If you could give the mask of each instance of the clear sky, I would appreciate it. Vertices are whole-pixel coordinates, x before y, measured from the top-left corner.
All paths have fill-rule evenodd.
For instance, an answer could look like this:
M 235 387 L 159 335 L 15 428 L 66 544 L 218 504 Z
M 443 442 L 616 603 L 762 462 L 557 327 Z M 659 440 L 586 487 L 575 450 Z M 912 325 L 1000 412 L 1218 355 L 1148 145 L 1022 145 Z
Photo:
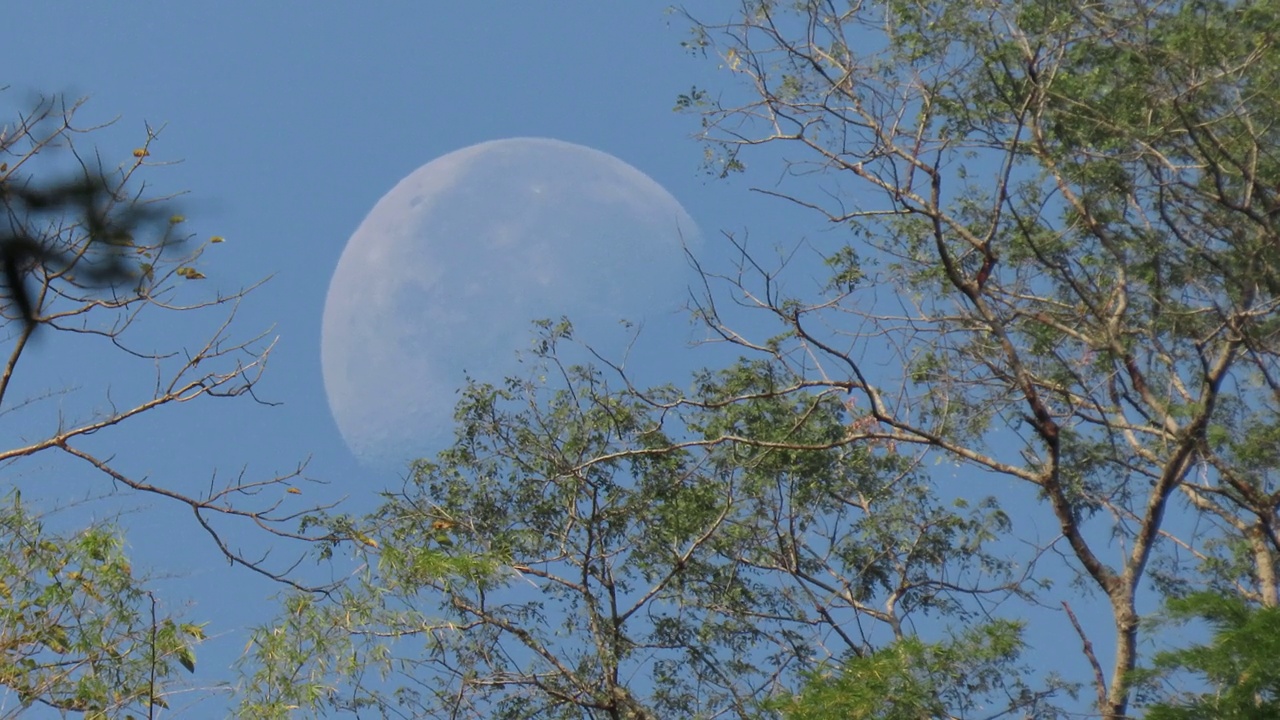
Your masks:
M 267 476 L 310 458 L 307 475 L 331 484 L 326 488 L 306 488 L 307 498 L 351 496 L 354 509 L 369 506 L 373 491 L 396 484 L 357 465 L 342 442 L 325 401 L 319 358 L 321 315 L 329 279 L 348 238 L 380 197 L 415 168 L 445 153 L 486 140 L 519 136 L 551 137 L 603 150 L 635 166 L 672 192 L 699 225 L 713 257 L 718 231 L 748 228 L 761 243 L 792 243 L 818 219 L 748 195 L 744 184 L 711 180 L 700 170 L 701 148 L 692 138 L 698 119 L 672 112 L 676 95 L 717 76 L 716 61 L 689 55 L 681 46 L 688 24 L 662 2 L 561 0 L 554 2 L 242 2 L 16 3 L 6 6 L 7 36 L 0 52 L 9 88 L 0 98 L 6 120 L 27 107 L 34 93 L 88 98 L 80 123 L 115 122 L 84 139 L 79 148 L 97 147 L 107 165 L 125 161 L 145 136 L 145 125 L 163 129 L 152 159 L 180 163 L 147 174 L 156 192 L 187 192 L 179 204 L 196 236 L 223 235 L 228 241 L 206 257 L 209 291 L 231 291 L 269 275 L 273 279 L 248 300 L 237 321 L 241 334 L 270 329 L 279 340 L 260 392 L 281 405 L 267 408 L 240 400 L 179 408 L 96 439 L 129 470 L 186 490 L 202 487 L 213 473 Z M 276 589 L 241 571 L 228 571 L 184 509 L 151 500 L 125 518 L 131 550 L 152 572 L 168 575 L 170 605 L 191 601 L 191 620 L 210 620 L 214 640 L 201 650 L 199 682 L 213 682 L 244 645 L 236 628 L 271 612 L 264 598 Z M 17 391 L 37 392 L 42 385 L 79 386 L 80 410 L 102 405 L 108 384 L 124 394 L 126 381 L 51 335 L 35 349 L 40 362 L 25 366 Z M 10 469 L 29 500 L 66 500 L 110 489 L 78 482 L 62 465 L 35 464 Z M 0 419 L 0 436 L 9 442 L 43 433 L 53 419 L 11 414 Z M 730 6 L 703 1 L 690 10 L 728 15 Z M 91 504 L 88 511 L 101 516 L 110 505 Z

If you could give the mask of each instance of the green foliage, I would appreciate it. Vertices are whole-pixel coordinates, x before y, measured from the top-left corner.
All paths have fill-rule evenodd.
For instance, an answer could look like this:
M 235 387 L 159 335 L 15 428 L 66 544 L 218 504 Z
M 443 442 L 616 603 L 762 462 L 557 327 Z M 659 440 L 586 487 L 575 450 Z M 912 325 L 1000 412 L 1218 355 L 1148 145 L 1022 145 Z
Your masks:
M 155 616 L 154 599 L 134 575 L 116 531 L 108 526 L 95 526 L 75 534 L 50 534 L 13 492 L 4 498 L 0 513 L 0 685 L 13 693 L 23 706 L 42 705 L 96 719 L 145 715 L 148 704 L 164 705 L 178 665 L 193 673 L 195 669 L 194 645 L 204 639 L 203 627 Z
M 247 662 L 242 715 L 283 718 L 291 709 L 318 716 L 364 706 L 425 716 L 449 710 L 467 718 L 586 717 L 593 706 L 629 717 L 757 716 L 768 711 L 751 686 L 800 684 L 818 658 L 865 652 L 874 645 L 867 635 L 848 635 L 845 619 L 860 613 L 894 637 L 915 614 L 965 618 L 967 592 L 998 593 L 1008 568 L 983 545 L 1008 528 L 1008 517 L 987 500 L 946 508 L 888 443 L 848 446 L 849 408 L 831 393 L 793 394 L 773 364 L 753 361 L 698 375 L 696 394 L 668 407 L 673 390 L 614 387 L 596 368 L 558 365 L 558 348 L 568 329 L 545 325 L 539 378 L 565 378 L 559 388 L 542 379 L 469 386 L 458 407 L 458 442 L 434 460 L 419 462 L 408 484 L 368 518 L 342 520 L 348 536 L 368 535 L 369 572 L 328 603 L 295 597 L 276 623 L 258 630 Z M 1024 687 L 1012 665 L 1006 666 L 1008 687 Z M 844 638 L 826 647 L 832 629 Z
M 1215 592 L 1201 592 L 1168 601 L 1164 624 L 1182 624 L 1192 621 L 1205 621 L 1213 631 L 1212 643 L 1159 652 L 1154 656 L 1150 668 L 1135 672 L 1134 680 L 1151 696 L 1163 699 L 1149 705 L 1144 716 L 1150 720 L 1266 720 L 1280 716 L 1280 665 L 1275 660 L 1280 656 L 1280 607 L 1253 607 L 1236 597 Z
M 800 693 L 775 705 L 786 720 L 914 720 L 927 717 L 966 716 L 983 708 L 990 713 L 1024 714 L 1030 717 L 1050 717 L 1054 714 L 1039 704 L 1042 699 L 1015 680 L 1023 671 L 1017 664 L 1024 649 L 1021 624 L 999 620 L 993 623 L 972 626 L 937 643 L 928 643 L 917 637 L 904 638 L 863 657 L 855 657 L 810 671 Z
M 318 716 L 322 707 L 338 712 L 359 712 L 362 708 L 395 706 L 396 700 L 379 691 L 379 680 L 391 671 L 383 639 L 401 635 L 408 638 L 424 636 L 431 629 L 411 612 L 401 612 L 384 604 L 379 597 L 388 594 L 382 589 L 356 583 L 326 603 L 307 593 L 293 593 L 285 599 L 279 620 L 254 631 L 244 659 L 245 680 L 238 693 L 240 700 L 237 716 L 266 720 Z M 342 688 L 334 681 L 340 678 L 346 681 Z

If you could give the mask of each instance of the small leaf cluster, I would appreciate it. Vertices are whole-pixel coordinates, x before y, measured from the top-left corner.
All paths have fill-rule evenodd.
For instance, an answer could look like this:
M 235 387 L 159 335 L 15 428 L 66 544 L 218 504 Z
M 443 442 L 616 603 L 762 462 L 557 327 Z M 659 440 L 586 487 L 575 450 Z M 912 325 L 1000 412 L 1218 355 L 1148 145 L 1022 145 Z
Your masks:
M 194 646 L 204 639 L 202 626 L 155 615 L 154 599 L 138 579 L 124 553 L 120 536 L 111 526 L 95 526 L 74 534 L 53 533 L 22 503 L 17 492 L 11 492 L 0 507 L 0 686 L 6 687 L 23 706 L 42 705 L 95 718 L 125 717 L 151 704 L 164 707 L 176 666 L 195 672 Z

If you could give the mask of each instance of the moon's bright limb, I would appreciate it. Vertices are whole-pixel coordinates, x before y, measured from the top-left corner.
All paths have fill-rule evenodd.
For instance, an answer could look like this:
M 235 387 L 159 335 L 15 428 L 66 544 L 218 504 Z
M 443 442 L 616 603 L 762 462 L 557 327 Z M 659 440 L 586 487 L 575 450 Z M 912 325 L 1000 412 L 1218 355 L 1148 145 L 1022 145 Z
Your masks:
M 348 446 L 361 460 L 376 467 L 403 468 L 406 461 L 434 453 L 451 437 L 453 407 L 466 375 L 495 384 L 516 371 L 516 353 L 529 347 L 532 319 L 570 317 L 576 334 L 589 342 L 617 335 L 618 321 L 671 323 L 685 299 L 686 267 L 682 245 L 696 240 L 696 226 L 677 201 L 651 178 L 615 157 L 583 146 L 547 139 L 517 138 L 483 143 L 450 153 L 419 168 L 382 197 L 348 242 L 332 279 L 324 311 L 321 350 L 324 381 L 331 411 Z

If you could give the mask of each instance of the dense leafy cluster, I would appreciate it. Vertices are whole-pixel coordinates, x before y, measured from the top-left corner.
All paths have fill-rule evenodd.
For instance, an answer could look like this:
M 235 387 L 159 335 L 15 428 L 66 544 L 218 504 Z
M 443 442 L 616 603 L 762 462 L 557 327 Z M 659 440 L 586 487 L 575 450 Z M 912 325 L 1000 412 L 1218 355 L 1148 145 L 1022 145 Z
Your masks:
M 44 705 L 63 711 L 83 712 L 87 718 L 121 717 L 127 710 L 144 715 L 152 704 L 168 707 L 165 688 L 178 665 L 195 672 L 194 644 L 204 638 L 201 626 L 157 618 L 155 600 L 135 578 L 115 528 L 99 525 L 70 536 L 48 532 L 39 517 L 33 517 L 14 491 L 0 510 L 0 684 L 12 690 L 23 706 Z
M 1244 720 L 1264 720 L 1280 714 L 1280 669 L 1274 661 L 1280 651 L 1280 608 L 1273 606 L 1261 608 L 1251 606 L 1240 598 L 1225 593 L 1201 592 L 1171 600 L 1160 625 L 1183 625 L 1194 620 L 1206 621 L 1214 631 L 1213 642 L 1156 653 L 1151 667 L 1133 675 L 1140 691 L 1156 699 L 1146 716 L 1152 720 L 1203 720 L 1233 718 Z

